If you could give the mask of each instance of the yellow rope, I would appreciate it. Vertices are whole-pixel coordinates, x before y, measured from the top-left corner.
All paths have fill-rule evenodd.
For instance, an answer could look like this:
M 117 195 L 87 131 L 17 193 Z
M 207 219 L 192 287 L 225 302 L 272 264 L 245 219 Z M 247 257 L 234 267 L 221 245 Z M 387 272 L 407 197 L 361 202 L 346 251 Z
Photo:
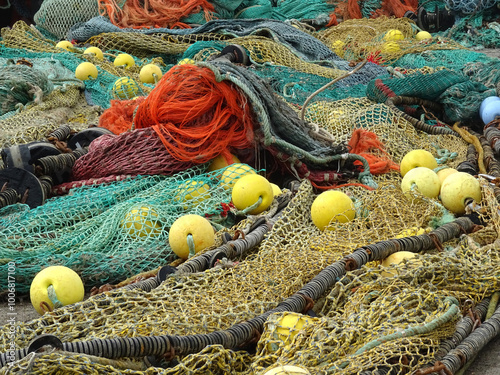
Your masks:
M 453 125 L 453 130 L 455 131 L 467 142 L 474 145 L 475 148 L 478 153 L 478 164 L 479 170 L 481 174 L 487 174 L 487 172 L 484 163 L 484 154 L 483 149 L 479 140 L 476 136 L 471 135 L 466 129 L 458 127 L 458 122 Z

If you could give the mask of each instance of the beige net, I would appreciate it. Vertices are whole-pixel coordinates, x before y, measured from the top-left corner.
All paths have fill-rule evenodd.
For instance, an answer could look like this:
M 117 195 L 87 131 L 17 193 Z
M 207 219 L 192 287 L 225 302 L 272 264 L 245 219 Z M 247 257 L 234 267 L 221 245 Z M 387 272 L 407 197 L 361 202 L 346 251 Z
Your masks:
M 316 37 L 322 41 L 338 55 L 348 61 L 358 61 L 365 58 L 369 58 L 385 65 L 389 65 L 404 55 L 414 53 L 421 53 L 425 51 L 440 50 L 465 49 L 458 43 L 448 39 L 435 38 L 431 40 L 418 41 L 413 37 L 416 33 L 413 23 L 409 18 L 391 18 L 383 16 L 375 19 L 368 18 L 347 20 L 336 26 L 324 30 L 317 33 Z M 388 38 L 384 39 L 389 30 L 399 30 L 404 38 L 399 40 Z
M 346 275 L 313 308 L 320 317 L 272 315 L 267 321 L 255 355 L 214 346 L 207 347 L 203 352 L 179 358 L 180 363 L 167 369 L 153 368 L 146 369 L 141 361 L 96 360 L 84 355 L 60 352 L 31 355 L 15 365 L 14 370 L 29 365 L 35 374 L 58 370 L 67 373 L 187 374 L 195 369 L 209 372 L 260 373 L 276 363 L 292 363 L 308 368 L 312 374 L 327 373 L 357 374 L 374 367 L 414 370 L 429 362 L 442 340 L 450 335 L 460 314 L 458 304 L 468 299 L 476 302 L 498 290 L 499 255 L 492 240 L 498 241 L 498 213 L 491 188 L 484 183 L 483 209 L 492 219 L 488 228 L 475 234 L 475 240 L 489 238 L 489 244 L 480 248 L 471 235 L 444 244 L 444 252 L 431 251 L 390 269 L 384 269 L 374 263 Z M 201 273 L 175 275 L 150 292 L 116 290 L 92 297 L 84 302 L 58 309 L 31 322 L 18 325 L 16 347 L 26 347 L 31 339 L 41 334 L 53 334 L 64 342 L 105 338 L 147 336 L 167 334 L 183 335 L 213 332 L 252 318 L 276 306 L 278 302 L 296 292 L 323 268 L 350 253 L 354 246 L 396 237 L 399 231 L 432 225 L 432 220 L 440 217 L 442 213 L 436 201 L 416 196 L 413 200 L 401 195 L 400 188 L 391 182 L 382 183 L 379 189 L 373 191 L 357 188 L 347 190 L 367 213 L 346 224 L 332 224 L 323 233 L 315 228 L 310 218 L 309 210 L 315 196 L 309 183 L 305 182 L 256 252 L 240 262 Z M 393 338 L 374 347 L 372 341 L 385 336 Z M 2 332 L 1 350 L 8 346 L 7 335 Z M 412 331 L 412 335 L 397 337 L 401 330 Z
M 0 148 L 7 147 L 19 144 L 23 144 L 38 140 L 44 140 L 49 133 L 56 129 L 61 125 L 68 124 L 73 130 L 77 131 L 82 130 L 93 124 L 97 125 L 99 116 L 103 110 L 97 107 L 91 107 L 87 105 L 82 91 L 80 87 L 76 85 L 54 90 L 49 94 L 39 103 L 34 103 L 25 107 L 16 114 L 0 122 Z
M 337 101 L 324 101 L 318 100 L 307 106 L 304 119 L 319 125 L 325 130 L 332 134 L 335 142 L 348 142 L 351 138 L 354 129 L 360 128 L 375 133 L 384 146 L 393 161 L 399 164 L 404 155 L 412 150 L 419 149 L 425 149 L 438 157 L 438 150 L 441 154 L 445 151 L 457 153 L 451 158 L 442 159 L 443 164 L 452 167 L 456 167 L 458 163 L 464 160 L 467 150 L 467 143 L 459 137 L 450 135 L 432 135 L 416 130 L 412 124 L 385 104 L 373 102 L 366 98 L 350 98 Z

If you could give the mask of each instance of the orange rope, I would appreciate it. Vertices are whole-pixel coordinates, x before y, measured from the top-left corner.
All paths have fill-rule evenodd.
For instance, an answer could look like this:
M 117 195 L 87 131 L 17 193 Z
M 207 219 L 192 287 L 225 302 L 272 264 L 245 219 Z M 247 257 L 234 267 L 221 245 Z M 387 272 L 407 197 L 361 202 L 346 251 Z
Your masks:
M 222 155 L 228 160 L 231 156 L 231 150 L 239 150 L 251 148 L 254 140 L 251 109 L 244 94 L 234 85 L 228 81 L 217 82 L 214 74 L 210 69 L 188 64 L 175 66 L 167 72 L 157 84 L 155 88 L 139 106 L 136 112 L 134 123 L 137 129 L 152 127 L 159 136 L 167 150 L 178 161 L 190 161 L 201 164 L 211 160 L 218 155 Z
M 361 8 L 360 7 L 358 1 L 352 0 L 348 0 L 347 11 L 348 9 L 349 18 L 352 19 L 358 19 L 362 18 Z
M 381 7 L 373 12 L 369 18 L 376 18 L 380 16 L 395 16 L 399 18 L 403 17 L 407 11 L 411 11 L 416 12 L 418 7 L 418 0 L 384 0 Z M 355 19 L 359 19 L 363 18 L 360 6 L 358 1 L 350 0 L 343 0 L 338 3 L 333 14 L 330 15 L 330 21 L 328 26 L 333 26 L 338 24 L 337 17 L 341 17 L 342 20 Z
M 98 0 L 99 8 L 99 13 L 104 16 L 108 16 L 111 22 L 115 25 L 124 28 L 157 28 L 161 27 L 176 28 L 190 28 L 187 24 L 180 22 L 180 20 L 196 13 L 203 11 L 207 21 L 211 20 L 215 9 L 213 5 L 206 0 L 127 0 L 122 10 L 115 0 Z
M 99 120 L 99 126 L 107 129 L 118 135 L 123 133 L 132 129 L 132 125 L 133 115 L 138 105 L 144 101 L 146 97 L 140 97 L 134 100 L 112 100 L 110 108 L 104 111 Z
M 375 133 L 359 128 L 354 130 L 351 139 L 348 143 L 351 153 L 358 154 L 366 159 L 370 167 L 370 173 L 376 175 L 386 173 L 393 170 L 399 171 L 399 166 L 391 160 L 389 155 L 385 150 L 384 144 L 380 141 Z M 356 160 L 355 165 L 362 165 L 362 163 Z

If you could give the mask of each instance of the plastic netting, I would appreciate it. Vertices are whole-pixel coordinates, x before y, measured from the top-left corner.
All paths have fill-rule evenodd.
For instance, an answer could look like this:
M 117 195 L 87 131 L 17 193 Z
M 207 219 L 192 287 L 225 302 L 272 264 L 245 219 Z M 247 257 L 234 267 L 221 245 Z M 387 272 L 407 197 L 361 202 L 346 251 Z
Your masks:
M 71 195 L 52 199 L 36 209 L 30 210 L 24 205 L 6 207 L 0 211 L 1 219 L 0 223 L 2 272 L 6 272 L 8 262 L 15 261 L 21 275 L 17 280 L 17 287 L 20 293 L 28 291 L 32 278 L 44 267 L 55 262 L 69 267 L 81 274 L 87 288 L 109 282 L 116 282 L 122 279 L 170 262 L 176 257 L 166 245 L 168 241 L 168 232 L 171 225 L 177 218 L 187 212 L 210 216 L 215 223 L 223 224 L 227 214 L 225 206 L 231 201 L 230 191 L 223 186 L 227 181 L 220 182 L 220 171 L 203 175 L 203 167 L 180 172 L 171 177 L 143 176 L 105 185 L 84 187 L 72 190 Z M 195 200 L 190 194 L 195 188 L 181 186 L 195 180 L 210 188 L 200 192 Z M 239 174 L 227 178 L 238 179 Z M 2 285 L 3 291 L 7 285 Z
M 142 83 L 139 78 L 140 65 L 148 63 L 155 63 L 160 66 L 165 66 L 161 58 L 145 60 L 135 59 L 138 64 L 128 69 L 114 66 L 113 61 L 117 54 L 107 54 L 105 59 L 100 60 L 91 55 L 83 54 L 85 48 L 75 47 L 71 52 L 55 47 L 55 42 L 45 38 L 35 29 L 29 27 L 26 23 L 19 21 L 11 29 L 3 28 L 2 33 L 2 43 L 0 47 L 2 58 L 18 60 L 22 58 L 33 64 L 35 70 L 45 72 L 52 84 L 62 86 L 75 85 L 86 88 L 89 105 L 98 105 L 104 108 L 108 107 L 111 100 L 116 98 L 113 88 L 115 81 L 121 77 L 127 77 L 134 80 L 137 84 L 137 95 L 150 93 L 152 85 Z M 96 65 L 98 73 L 97 79 L 82 81 L 75 78 L 75 71 L 79 64 L 89 61 Z
M 383 268 L 372 264 L 340 279 L 314 307 L 317 318 L 288 313 L 269 316 L 254 355 L 213 345 L 199 353 L 180 357 L 178 363 L 169 368 L 147 367 L 140 361 L 132 361 L 97 359 L 81 354 L 59 352 L 38 354 L 28 359 L 35 373 L 57 369 L 71 372 L 71 366 L 76 363 L 87 372 L 110 373 L 127 369 L 129 373 L 188 373 L 192 371 L 229 371 L 233 373 L 258 373 L 276 363 L 290 363 L 306 367 L 313 373 L 333 372 L 347 374 L 359 374 L 369 369 L 381 368 L 412 371 L 420 368 L 433 357 L 444 337 L 450 336 L 460 316 L 458 301 L 472 300 L 477 302 L 498 289 L 498 253 L 491 253 L 493 243 L 480 247 L 473 241 L 483 234 L 479 232 L 472 236 L 444 243 L 444 253 L 430 252 L 389 270 L 395 276 L 387 277 Z M 93 297 L 84 302 L 59 309 L 36 320 L 19 326 L 16 345 L 23 348 L 34 337 L 42 333 L 54 334 L 64 342 L 78 340 L 83 336 L 88 339 L 161 335 L 166 332 L 184 335 L 213 332 L 254 317 L 275 306 L 278 302 L 296 292 L 325 266 L 351 252 L 355 247 L 396 236 L 405 231 L 429 226 L 443 214 L 436 202 L 407 199 L 391 181 L 374 191 L 352 188 L 347 191 L 361 202 L 366 214 L 347 224 L 333 225 L 322 233 L 310 221 L 309 210 L 314 197 L 310 184 L 304 183 L 272 230 L 253 255 L 241 262 L 201 273 L 177 275 L 169 278 L 159 287 L 148 292 L 137 290 L 117 290 Z M 496 210 L 488 210 L 492 198 L 490 189 L 484 185 L 484 206 L 493 217 L 499 216 Z M 370 342 L 381 336 L 391 338 L 372 346 Z M 397 333 L 403 328 L 408 334 L 398 339 Z M 122 320 L 123 315 L 135 316 L 135 320 Z M 7 345 L 6 335 L 2 335 L 3 345 Z M 494 231 L 499 221 L 492 221 Z M 464 284 L 463 277 L 470 281 Z
M 23 144 L 38 140 L 44 140 L 48 133 L 56 129 L 61 125 L 69 123 L 75 131 L 86 129 L 91 124 L 97 124 L 101 110 L 96 107 L 90 107 L 86 105 L 85 97 L 78 86 L 70 86 L 68 87 L 54 90 L 44 98 L 42 102 L 38 103 L 33 103 L 27 106 L 23 110 L 9 113 L 9 116 L 0 121 L 0 147 L 4 148 L 18 144 Z
M 66 265 L 79 273 L 88 289 L 118 282 L 122 286 L 147 276 L 156 287 L 141 289 L 136 284 L 94 295 L 80 303 L 58 308 L 33 321 L 17 324 L 14 347 L 21 350 L 42 333 L 54 335 L 68 345 L 101 348 L 101 342 L 75 344 L 82 341 L 105 339 L 108 358 L 61 350 L 31 353 L 0 372 L 67 373 L 191 374 L 202 373 L 262 374 L 279 363 L 306 367 L 310 374 L 405 374 L 433 364 L 447 349 L 442 345 L 454 333 L 471 303 L 475 305 L 500 289 L 498 188 L 481 179 L 482 201 L 467 208 L 468 216 L 484 224 L 471 234 L 472 222 L 466 218 L 461 223 L 436 200 L 402 193 L 398 164 L 406 153 L 417 148 L 432 152 L 441 167 L 464 168 L 477 175 L 479 151 L 483 152 L 489 173 L 498 177 L 500 169 L 486 137 L 453 131 L 442 120 L 469 120 L 478 127 L 477 110 L 482 99 L 498 90 L 498 61 L 467 49 L 452 39 L 468 24 L 478 25 L 488 13 L 475 14 L 430 41 L 417 42 L 415 24 L 406 18 L 353 19 L 319 31 L 295 21 L 279 22 L 294 15 L 324 21 L 334 7 L 338 15 L 373 17 L 415 10 L 418 2 L 357 2 L 283 1 L 261 1 L 214 2 L 215 12 L 236 18 L 270 15 L 271 19 L 208 21 L 202 9 L 179 21 L 204 23 L 191 29 L 121 29 L 102 16 L 94 17 L 86 2 L 66 19 L 46 13 L 56 2 L 48 0 L 37 16 L 41 27 L 59 37 L 66 36 L 79 42 L 70 52 L 55 48 L 55 41 L 22 22 L 1 31 L 0 70 L 22 59 L 33 65 L 31 73 L 54 87 L 33 97 L 30 85 L 22 87 L 22 96 L 10 96 L 0 120 L 0 147 L 45 139 L 47 133 L 68 122 L 75 131 L 98 123 L 116 131 L 92 141 L 87 154 L 76 160 L 71 180 L 53 190 L 65 196 L 55 197 L 33 210 L 20 203 L 0 209 L 0 260 L 1 290 L 5 295 L 9 262 L 16 262 L 16 292 L 25 295 L 36 272 L 49 265 Z M 260 216 L 247 215 L 231 206 L 231 192 L 221 180 L 223 171 L 206 172 L 206 165 L 179 158 L 166 146 L 179 147 L 170 131 L 171 119 L 183 112 L 174 105 L 165 106 L 162 80 L 155 85 L 140 84 L 139 69 L 150 61 L 161 67 L 175 97 L 202 100 L 191 89 L 202 84 L 201 77 L 210 75 L 216 91 L 223 83 L 245 114 L 235 120 L 250 123 L 256 137 L 246 150 L 226 149 L 223 153 L 239 151 L 283 187 L 284 180 L 303 178 L 298 191 L 284 191 L 291 201 L 278 215 L 279 198 Z M 175 219 L 187 213 L 204 215 L 214 226 L 215 245 L 182 264 L 168 246 L 168 231 Z M 311 219 L 311 206 L 320 188 L 336 187 L 352 197 L 357 217 L 350 223 L 329 225 L 325 231 L 317 230 Z M 389 269 L 373 261 L 356 270 L 351 253 L 367 253 L 373 247 L 405 247 L 419 255 Z M 114 352 L 120 343 L 155 341 L 169 334 L 173 346 L 160 349 L 157 363 L 139 354 L 144 346 L 130 344 L 124 356 Z M 225 246 L 234 251 L 236 238 L 246 242 L 258 223 L 267 229 L 264 239 L 233 259 L 224 259 L 216 249 Z M 243 46 L 251 62 L 250 67 L 211 60 L 231 43 Z M 112 85 L 122 76 L 139 82 L 141 99 L 118 101 Z M 190 132 L 214 120 L 214 107 L 179 120 L 175 130 L 191 124 Z M 253 325 L 255 341 L 223 346 L 230 327 L 240 335 L 243 323 Z M 87 60 L 97 65 L 98 79 L 82 82 L 74 79 L 75 67 Z M 119 51 L 133 55 L 136 66 L 127 70 L 113 66 L 112 60 Z M 395 105 L 394 96 L 433 100 L 444 112 L 431 105 Z M 312 97 L 318 89 L 350 72 L 364 58 L 370 61 L 361 70 Z M 0 353 L 12 349 L 10 326 L 0 326 Z M 81 55 L 86 44 L 102 48 L 105 60 Z M 425 134 L 414 125 L 417 119 L 448 134 Z M 155 281 L 160 266 L 177 266 L 163 283 Z M 388 42 L 383 38 L 388 30 L 399 29 L 406 39 Z M 453 223 L 455 231 L 442 242 L 435 232 Z M 283 302 L 294 296 L 310 303 L 303 309 Z M 310 302 L 301 293 L 307 287 L 322 291 Z M 194 59 L 193 66 L 170 68 L 182 58 Z M 495 24 L 483 36 L 494 45 Z M 324 271 L 342 270 L 329 280 Z M 214 263 L 205 271 L 192 266 Z M 209 336 L 211 344 L 197 349 Z M 214 146 L 202 149 L 218 153 Z M 225 109 L 228 102 L 216 102 Z

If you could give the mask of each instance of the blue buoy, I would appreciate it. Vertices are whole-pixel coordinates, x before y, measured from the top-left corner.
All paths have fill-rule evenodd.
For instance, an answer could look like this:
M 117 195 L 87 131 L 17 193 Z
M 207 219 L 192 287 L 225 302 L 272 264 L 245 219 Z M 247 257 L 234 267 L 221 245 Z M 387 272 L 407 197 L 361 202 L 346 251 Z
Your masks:
M 486 125 L 497 118 L 500 118 L 500 100 L 496 100 L 498 101 L 491 101 L 483 107 L 482 111 L 480 112 L 480 116 L 484 124 Z
M 485 106 L 492 102 L 496 101 L 500 101 L 500 97 L 496 96 L 492 96 L 485 98 L 482 102 L 480 106 L 479 113 L 481 117 L 481 115 Z

